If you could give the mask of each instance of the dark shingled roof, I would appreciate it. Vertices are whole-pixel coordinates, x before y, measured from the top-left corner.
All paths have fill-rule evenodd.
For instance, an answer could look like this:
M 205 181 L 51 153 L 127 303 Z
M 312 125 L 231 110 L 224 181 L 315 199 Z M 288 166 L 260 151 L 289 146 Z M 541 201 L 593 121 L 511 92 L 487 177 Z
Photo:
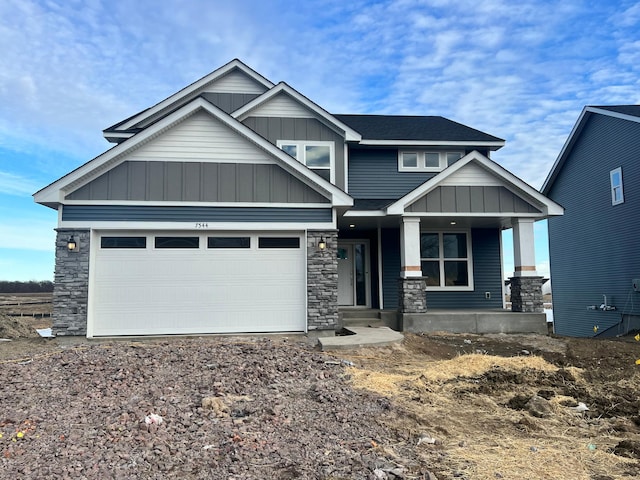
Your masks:
M 353 210 L 379 210 L 383 209 L 392 203 L 396 201 L 395 199 L 361 199 L 355 198 L 354 203 Z
M 592 106 L 595 108 L 606 110 L 618 113 L 633 116 L 640 117 L 640 105 L 615 105 L 611 106 Z
M 504 140 L 445 118 L 440 116 L 407 116 L 385 115 L 368 115 L 334 114 L 335 117 L 361 134 L 364 140 L 395 140 L 485 142 L 504 142 Z

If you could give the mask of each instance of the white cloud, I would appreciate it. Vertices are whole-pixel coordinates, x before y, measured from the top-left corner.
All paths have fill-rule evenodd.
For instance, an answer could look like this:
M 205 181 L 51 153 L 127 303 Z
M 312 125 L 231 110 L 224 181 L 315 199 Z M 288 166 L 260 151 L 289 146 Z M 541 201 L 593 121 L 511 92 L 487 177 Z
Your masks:
M 30 179 L 25 178 L 19 175 L 12 174 L 7 172 L 0 171 L 0 193 L 12 195 L 30 195 L 40 188 L 40 186 Z

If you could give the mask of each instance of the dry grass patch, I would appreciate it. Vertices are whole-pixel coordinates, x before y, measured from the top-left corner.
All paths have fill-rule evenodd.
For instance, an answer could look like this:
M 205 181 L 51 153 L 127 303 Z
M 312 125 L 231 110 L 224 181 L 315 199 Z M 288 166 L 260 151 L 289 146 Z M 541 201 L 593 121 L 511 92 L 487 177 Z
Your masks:
M 377 351 L 359 352 L 347 357 L 357 365 L 349 370 L 353 385 L 391 398 L 398 408 L 395 415 L 382 420 L 406 432 L 407 445 L 396 447 L 417 449 L 428 464 L 438 465 L 433 469 L 440 480 L 449 478 L 490 479 L 555 479 L 566 478 L 580 480 L 637 478 L 638 461 L 612 454 L 615 445 L 637 429 L 633 422 L 578 413 L 569 407 L 585 399 L 579 397 L 591 387 L 582 377 L 582 370 L 572 367 L 559 367 L 537 355 L 506 357 L 483 354 L 463 354 L 447 360 L 437 360 L 398 347 Z M 532 415 L 527 407 L 513 400 L 522 399 L 522 403 L 536 395 L 547 409 L 542 419 Z M 436 443 L 422 442 L 421 438 L 435 438 Z M 630 379 L 623 386 L 628 387 L 638 379 Z M 624 433 L 620 433 L 620 422 L 625 423 Z

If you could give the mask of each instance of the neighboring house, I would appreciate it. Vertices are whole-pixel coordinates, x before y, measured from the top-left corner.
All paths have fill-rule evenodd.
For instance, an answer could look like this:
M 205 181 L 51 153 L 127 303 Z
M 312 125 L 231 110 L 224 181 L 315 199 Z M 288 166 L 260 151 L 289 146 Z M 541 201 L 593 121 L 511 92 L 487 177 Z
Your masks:
M 489 154 L 505 145 L 501 139 L 441 117 L 358 115 L 333 115 L 284 83 L 274 84 L 238 60 L 233 61 L 155 105 L 103 131 L 106 138 L 117 145 L 36 193 L 35 201 L 58 211 L 53 327 L 55 334 L 93 336 L 249 332 L 310 332 L 337 329 L 340 309 L 370 308 L 398 312 L 400 327 L 418 329 L 429 309 L 466 309 L 485 312 L 503 308 L 503 284 L 501 230 L 514 227 L 516 311 L 542 311 L 540 284 L 533 255 L 533 221 L 562 213 L 562 208 L 489 159 Z
M 549 219 L 550 258 L 553 298 L 555 332 L 562 335 L 577 336 L 618 335 L 640 327 L 640 287 L 634 279 L 640 278 L 640 105 L 623 105 L 618 106 L 588 106 L 584 108 L 544 184 L 542 192 L 565 208 L 565 216 Z

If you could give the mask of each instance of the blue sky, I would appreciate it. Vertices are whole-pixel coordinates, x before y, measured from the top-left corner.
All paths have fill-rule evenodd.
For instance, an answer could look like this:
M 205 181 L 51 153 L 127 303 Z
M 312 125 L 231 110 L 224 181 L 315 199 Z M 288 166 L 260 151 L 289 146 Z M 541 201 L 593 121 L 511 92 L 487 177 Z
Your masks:
M 0 279 L 16 280 L 53 279 L 55 211 L 33 203 L 31 194 L 110 147 L 101 134 L 101 130 L 155 103 L 236 57 L 275 82 L 282 80 L 333 113 L 359 113 L 441 115 L 508 140 L 492 158 L 534 187 L 539 189 L 584 105 L 640 104 L 640 1 L 403 0 L 391 1 L 338 0 L 297 2 L 258 0 L 165 0 L 161 1 L 75 0 L 2 0 L 0 8 Z M 538 271 L 548 276 L 548 253 L 545 224 L 536 226 Z M 510 235 L 505 238 L 506 274 L 513 270 Z

